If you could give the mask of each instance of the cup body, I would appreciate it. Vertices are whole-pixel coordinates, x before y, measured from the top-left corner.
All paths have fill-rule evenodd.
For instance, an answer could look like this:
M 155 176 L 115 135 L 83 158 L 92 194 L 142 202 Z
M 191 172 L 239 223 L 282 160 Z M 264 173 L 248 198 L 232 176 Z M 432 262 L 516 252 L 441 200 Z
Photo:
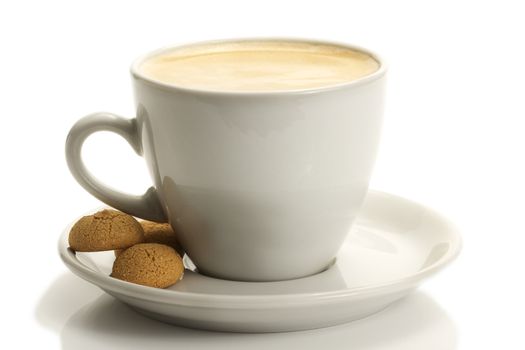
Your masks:
M 250 281 L 263 281 L 292 279 L 317 273 L 330 264 L 339 249 L 366 194 L 379 140 L 383 106 L 385 68 L 382 62 L 379 71 L 359 80 L 333 87 L 286 92 L 236 93 L 190 90 L 155 82 L 141 75 L 137 68 L 142 59 L 132 66 L 133 83 L 137 110 L 137 125 L 145 158 L 167 218 L 177 233 L 182 245 L 201 273 L 220 278 Z

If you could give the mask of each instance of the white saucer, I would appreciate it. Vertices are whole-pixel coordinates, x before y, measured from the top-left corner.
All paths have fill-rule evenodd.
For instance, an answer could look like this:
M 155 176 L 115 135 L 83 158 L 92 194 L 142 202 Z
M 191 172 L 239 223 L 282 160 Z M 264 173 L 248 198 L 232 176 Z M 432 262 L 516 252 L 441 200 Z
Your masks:
M 185 256 L 186 271 L 183 280 L 168 289 L 158 289 L 132 284 L 109 277 L 114 257 L 113 252 L 91 253 L 75 253 L 67 247 L 68 227 L 62 235 L 59 244 L 59 252 L 62 259 L 71 271 L 147 316 L 163 321 L 186 327 L 235 332 L 275 332 L 311 329 L 329 326 L 360 319 L 383 309 L 415 288 L 426 278 L 434 274 L 457 256 L 460 250 L 461 241 L 456 229 L 443 217 L 431 210 L 413 202 L 391 195 L 371 190 L 358 217 L 334 264 L 325 271 L 314 276 L 282 282 L 239 282 L 216 279 L 201 275 L 192 268 L 191 261 Z

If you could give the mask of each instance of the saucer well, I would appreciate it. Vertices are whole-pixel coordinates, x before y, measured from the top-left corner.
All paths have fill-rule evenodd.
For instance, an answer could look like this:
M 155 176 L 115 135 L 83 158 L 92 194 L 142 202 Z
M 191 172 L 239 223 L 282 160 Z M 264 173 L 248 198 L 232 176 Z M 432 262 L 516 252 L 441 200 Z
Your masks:
M 300 279 L 276 282 L 241 282 L 216 279 L 199 274 L 187 256 L 185 256 L 186 271 L 182 280 L 170 288 L 159 289 L 133 284 L 109 277 L 114 259 L 114 252 L 76 253 L 68 248 L 68 236 L 70 225 L 61 235 L 59 243 L 59 253 L 66 266 L 74 273 L 130 306 L 137 311 L 149 317 L 180 326 L 221 331 L 246 332 L 283 332 L 319 328 L 344 323 L 365 317 L 381 310 L 411 292 L 425 279 L 434 274 L 455 258 L 460 251 L 461 239 L 455 227 L 438 213 L 421 205 L 399 197 L 376 191 L 370 191 L 360 212 L 357 217 L 347 238 L 333 263 L 324 272 Z

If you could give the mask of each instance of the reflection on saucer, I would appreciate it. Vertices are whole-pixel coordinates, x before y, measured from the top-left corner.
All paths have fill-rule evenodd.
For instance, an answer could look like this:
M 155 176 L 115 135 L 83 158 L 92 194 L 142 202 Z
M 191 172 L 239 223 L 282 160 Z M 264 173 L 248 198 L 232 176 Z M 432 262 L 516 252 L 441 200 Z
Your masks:
M 394 304 L 384 311 L 362 320 L 333 327 L 309 331 L 285 333 L 248 334 L 209 332 L 182 328 L 154 321 L 140 315 L 125 305 L 72 275 L 68 274 L 62 276 L 54 282 L 43 296 L 36 310 L 37 320 L 44 326 L 60 332 L 62 348 L 66 350 L 145 349 L 248 349 L 252 350 L 274 348 L 318 349 L 322 346 L 332 349 L 411 349 L 440 350 L 455 349 L 457 344 L 457 334 L 454 324 L 442 309 L 425 293 L 417 292 Z

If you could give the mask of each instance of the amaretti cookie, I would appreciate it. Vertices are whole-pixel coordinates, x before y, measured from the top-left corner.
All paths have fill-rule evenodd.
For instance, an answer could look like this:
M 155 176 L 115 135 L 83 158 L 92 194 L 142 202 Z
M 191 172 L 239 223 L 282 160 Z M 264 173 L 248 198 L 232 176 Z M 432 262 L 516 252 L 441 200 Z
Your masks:
M 145 221 L 139 221 L 144 231 L 144 243 L 155 243 L 164 244 L 169 246 L 173 248 L 178 252 L 180 256 L 184 256 L 184 251 L 180 244 L 178 243 L 176 235 L 170 224 L 166 223 L 160 223 L 149 221 L 143 220 Z M 121 250 L 115 250 L 115 256 L 118 256 L 120 254 Z
M 140 223 L 144 231 L 144 235 L 145 243 L 155 243 L 164 244 L 169 246 L 175 249 L 181 257 L 183 254 L 183 250 L 181 246 L 178 242 L 175 233 L 170 224 L 166 223 L 160 223 L 149 221 L 141 221 Z
M 172 247 L 166 245 L 155 243 L 141 243 L 124 250 L 118 255 L 114 262 L 111 276 L 118 279 L 142 285 L 159 288 L 166 288 L 178 282 L 183 277 L 184 267 L 182 259 Z
M 74 251 L 87 252 L 102 251 L 120 249 L 124 249 L 144 241 L 144 230 L 137 220 L 130 215 L 114 210 L 105 209 L 92 215 L 85 216 L 78 220 L 71 229 L 69 235 L 69 245 Z

